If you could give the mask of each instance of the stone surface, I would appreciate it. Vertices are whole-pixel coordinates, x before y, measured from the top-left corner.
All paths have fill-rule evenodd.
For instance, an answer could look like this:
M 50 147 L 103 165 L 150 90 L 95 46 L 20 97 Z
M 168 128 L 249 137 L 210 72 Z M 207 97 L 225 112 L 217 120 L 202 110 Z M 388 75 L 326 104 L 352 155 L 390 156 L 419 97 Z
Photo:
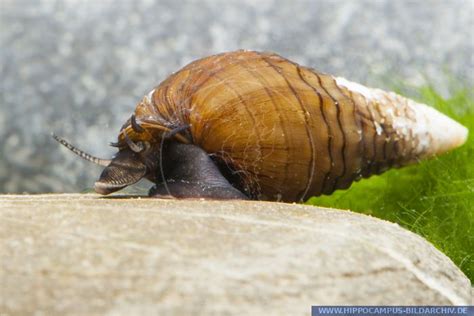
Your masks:
M 41 314 L 73 315 L 216 314 L 257 315 L 309 315 L 311 305 L 326 304 L 392 304 L 445 305 L 470 303 L 471 283 L 451 261 L 422 238 L 391 223 L 350 212 L 290 204 L 240 201 L 234 202 L 140 199 L 72 194 L 68 195 L 48 195 L 0 196 L 0 225 L 1 291 L 0 314 L 31 314 L 35 311 Z
M 411 84 L 421 84 L 428 80 L 445 92 L 452 78 L 471 87 L 474 83 L 474 32 L 474 4 L 472 0 L 365 1 L 321 0 L 282 1 L 278 0 L 189 0 L 119 0 L 84 1 L 70 0 L 0 0 L 0 192 L 77 192 L 91 186 L 100 171 L 60 148 L 50 137 L 50 132 L 55 132 L 94 154 L 108 157 L 114 151 L 106 145 L 114 140 L 121 125 L 130 115 L 136 103 L 153 87 L 168 75 L 192 60 L 211 54 L 241 48 L 274 51 L 305 65 L 375 87 L 390 88 L 399 80 Z

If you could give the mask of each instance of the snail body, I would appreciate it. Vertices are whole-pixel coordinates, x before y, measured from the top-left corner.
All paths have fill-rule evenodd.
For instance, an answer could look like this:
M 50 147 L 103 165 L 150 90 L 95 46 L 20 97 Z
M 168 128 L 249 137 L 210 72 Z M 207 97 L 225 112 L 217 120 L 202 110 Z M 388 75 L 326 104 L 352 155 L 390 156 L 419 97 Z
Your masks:
M 157 184 L 149 193 L 155 196 L 169 195 L 182 197 L 231 198 L 270 200 L 297 201 L 347 188 L 356 180 L 448 151 L 463 144 L 467 137 L 467 129 L 453 120 L 433 109 L 393 93 L 367 87 L 304 67 L 275 54 L 250 51 L 237 51 L 207 57 L 193 62 L 170 76 L 141 100 L 130 118 L 121 129 L 116 145 L 120 150 L 114 159 L 103 163 L 106 167 L 95 186 L 97 192 L 106 194 L 120 189 L 145 177 Z

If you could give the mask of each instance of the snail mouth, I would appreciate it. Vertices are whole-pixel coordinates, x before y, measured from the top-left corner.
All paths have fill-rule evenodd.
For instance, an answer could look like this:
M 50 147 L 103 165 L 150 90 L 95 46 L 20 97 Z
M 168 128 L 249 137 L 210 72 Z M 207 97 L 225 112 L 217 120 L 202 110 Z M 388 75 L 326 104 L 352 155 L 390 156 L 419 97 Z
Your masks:
M 97 181 L 96 183 L 95 181 L 94 188 L 95 192 L 99 194 L 106 195 L 122 189 L 126 187 L 128 185 L 116 185 L 109 183 Z
M 99 178 L 95 183 L 94 188 L 95 192 L 105 195 L 115 192 L 137 182 L 145 176 L 147 172 L 147 167 L 131 149 L 127 149 L 121 151 L 113 158 L 111 162 L 102 172 Z

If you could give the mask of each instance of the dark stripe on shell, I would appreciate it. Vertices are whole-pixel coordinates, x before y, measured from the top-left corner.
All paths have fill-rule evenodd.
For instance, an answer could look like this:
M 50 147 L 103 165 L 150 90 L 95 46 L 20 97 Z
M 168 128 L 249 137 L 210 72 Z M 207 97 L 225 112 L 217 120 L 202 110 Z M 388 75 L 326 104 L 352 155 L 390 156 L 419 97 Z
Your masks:
M 325 187 L 326 182 L 329 178 L 329 175 L 332 168 L 333 160 L 331 148 L 332 146 L 332 142 L 331 131 L 332 129 L 327 119 L 326 114 L 324 110 L 324 102 L 323 98 L 317 89 L 310 84 L 304 77 L 301 72 L 301 69 L 299 65 L 295 65 L 297 66 L 297 72 L 300 78 L 306 85 L 312 89 L 317 96 L 319 101 L 319 108 L 328 133 L 328 139 L 327 148 L 329 156 L 330 165 L 329 170 L 325 172 L 320 190 L 314 194 L 318 195 L 322 193 Z M 319 81 L 319 76 L 318 79 Z
M 305 128 L 307 135 L 310 147 L 311 152 L 310 159 L 308 165 L 308 178 L 307 183 L 305 189 L 301 191 L 298 195 L 300 200 L 304 200 L 306 196 L 311 185 L 313 180 L 315 168 L 314 163 L 315 159 L 314 154 L 315 156 L 315 146 L 313 138 L 310 130 L 309 129 L 309 123 L 308 119 L 306 115 L 307 111 L 302 101 L 294 88 L 290 83 L 288 79 L 282 71 L 274 64 L 266 58 L 262 56 L 262 59 L 274 69 L 284 80 L 286 84 L 291 91 L 293 95 L 294 95 L 298 102 L 304 117 L 305 123 Z

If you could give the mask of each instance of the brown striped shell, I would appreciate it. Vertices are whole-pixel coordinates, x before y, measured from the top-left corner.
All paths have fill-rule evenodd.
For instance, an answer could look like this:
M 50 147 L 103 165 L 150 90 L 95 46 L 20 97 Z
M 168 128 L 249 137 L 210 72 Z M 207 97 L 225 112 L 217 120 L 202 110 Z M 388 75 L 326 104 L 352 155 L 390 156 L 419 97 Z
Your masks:
M 176 141 L 196 144 L 207 152 L 233 178 L 232 183 L 254 198 L 289 201 L 298 201 L 349 187 L 354 180 L 380 173 L 388 168 L 402 166 L 432 155 L 444 152 L 462 144 L 467 136 L 467 130 L 459 124 L 431 108 L 390 92 L 372 89 L 301 66 L 275 54 L 250 51 L 238 51 L 211 56 L 195 61 L 169 77 L 140 102 L 135 111 L 136 119 L 147 133 L 135 133 L 129 123 L 124 126 L 124 132 L 118 136 L 122 143 L 126 132 L 132 140 L 160 141 L 164 131 L 189 124 L 190 130 L 177 135 Z

